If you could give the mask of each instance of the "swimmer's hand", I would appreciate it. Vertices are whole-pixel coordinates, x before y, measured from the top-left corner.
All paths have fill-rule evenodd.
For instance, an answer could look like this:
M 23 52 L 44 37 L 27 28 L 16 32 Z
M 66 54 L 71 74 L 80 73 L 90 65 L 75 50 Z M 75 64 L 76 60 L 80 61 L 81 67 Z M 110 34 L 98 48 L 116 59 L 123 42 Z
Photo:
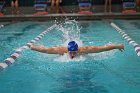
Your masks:
M 32 44 L 27 46 L 31 49 L 33 49 L 31 48 L 35 45 Z
M 122 53 L 124 50 L 124 45 L 123 44 L 119 44 L 118 47 L 118 48 Z

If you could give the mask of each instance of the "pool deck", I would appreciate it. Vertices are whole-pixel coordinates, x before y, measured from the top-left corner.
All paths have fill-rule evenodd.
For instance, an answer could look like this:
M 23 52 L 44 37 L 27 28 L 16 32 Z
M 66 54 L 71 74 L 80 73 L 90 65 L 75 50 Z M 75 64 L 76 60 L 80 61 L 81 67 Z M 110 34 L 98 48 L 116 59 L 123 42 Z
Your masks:
M 83 20 L 95 20 L 110 19 L 128 19 L 126 20 L 131 19 L 140 19 L 140 13 L 122 14 L 124 13 L 107 13 L 109 14 L 102 13 L 86 14 L 79 14 L 73 13 L 71 14 L 54 14 L 42 15 L 38 16 L 30 15 L 17 15 L 19 16 L 13 15 L 7 15 L 0 17 L 0 21 L 2 22 L 17 21 L 45 21 L 56 20 L 60 20 L 68 18 L 68 19 Z

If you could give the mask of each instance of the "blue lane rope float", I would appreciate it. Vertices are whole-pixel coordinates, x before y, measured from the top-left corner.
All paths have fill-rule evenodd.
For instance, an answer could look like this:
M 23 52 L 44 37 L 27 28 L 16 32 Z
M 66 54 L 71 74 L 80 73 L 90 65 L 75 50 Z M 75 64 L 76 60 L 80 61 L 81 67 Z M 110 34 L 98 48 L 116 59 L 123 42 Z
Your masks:
M 114 23 L 109 24 L 114 28 L 117 30 L 115 31 L 118 31 L 127 42 L 135 48 L 135 52 L 138 54 L 136 55 L 140 57 L 140 45 L 137 43 L 126 33 Z
M 41 39 L 42 37 L 43 39 L 43 35 L 44 37 L 46 33 L 47 35 L 47 31 L 48 32 L 55 28 L 56 27 L 58 26 L 55 24 L 53 25 L 46 30 L 41 33 L 35 38 L 28 43 L 24 46 L 23 46 L 20 48 L 15 50 L 15 54 L 14 52 L 10 57 L 6 59 L 1 63 L 0 64 L 0 70 L 2 70 L 6 68 L 15 62 L 20 56 L 23 50 L 28 49 L 29 49 L 30 46 Z

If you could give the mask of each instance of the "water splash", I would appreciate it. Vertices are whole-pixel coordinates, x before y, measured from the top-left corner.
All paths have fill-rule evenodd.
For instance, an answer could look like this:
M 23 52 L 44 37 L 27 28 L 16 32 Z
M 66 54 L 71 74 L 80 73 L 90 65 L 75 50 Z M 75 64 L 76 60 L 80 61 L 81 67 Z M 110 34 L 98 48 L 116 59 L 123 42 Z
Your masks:
M 114 57 L 114 56 L 117 51 L 118 50 L 110 50 L 112 51 L 107 51 L 99 53 L 95 53 L 89 54 L 88 55 L 93 57 L 94 60 L 103 60 L 108 59 Z
M 66 19 L 64 23 L 58 27 L 58 30 L 62 32 L 63 34 L 63 41 L 64 43 L 62 45 L 67 47 L 68 42 L 70 41 L 74 41 L 80 46 L 84 45 L 83 44 L 81 39 L 80 41 L 80 29 L 77 21 L 73 20 L 68 20 Z
M 72 60 L 66 52 L 65 54 L 58 57 L 54 59 L 54 61 L 61 62 L 74 62 L 85 61 L 86 58 L 82 55 L 80 55 L 76 57 L 73 59 Z
M 63 42 L 62 46 L 63 46 L 67 47 L 68 43 L 68 42 L 73 41 L 75 41 L 78 45 L 79 46 L 83 46 L 82 40 L 80 40 L 80 29 L 77 21 L 73 20 L 70 20 L 66 19 L 63 24 L 59 25 L 59 27 L 57 29 L 63 33 L 62 37 L 63 35 Z M 59 62 L 63 62 L 78 61 L 83 61 L 86 59 L 82 56 L 79 56 L 73 59 L 70 58 L 68 54 L 63 54 L 65 55 L 62 55 L 55 59 L 54 60 Z

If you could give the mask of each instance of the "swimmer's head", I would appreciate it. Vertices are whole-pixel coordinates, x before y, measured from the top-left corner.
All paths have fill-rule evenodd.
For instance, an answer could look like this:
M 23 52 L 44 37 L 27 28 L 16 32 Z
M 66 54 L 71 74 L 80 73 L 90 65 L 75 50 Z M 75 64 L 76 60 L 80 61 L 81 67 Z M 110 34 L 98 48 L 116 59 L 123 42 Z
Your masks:
M 70 41 L 68 44 L 68 49 L 70 57 L 73 58 L 75 57 L 78 51 L 78 44 L 74 41 Z
M 74 51 L 78 51 L 78 44 L 74 41 L 70 41 L 68 44 L 68 50 L 69 52 Z

